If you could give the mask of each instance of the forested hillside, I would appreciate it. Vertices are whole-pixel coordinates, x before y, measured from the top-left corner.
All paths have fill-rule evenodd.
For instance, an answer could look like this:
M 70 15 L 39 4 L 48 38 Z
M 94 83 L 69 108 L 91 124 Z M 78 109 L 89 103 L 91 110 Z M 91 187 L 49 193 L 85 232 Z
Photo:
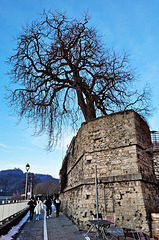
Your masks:
M 23 173 L 23 171 L 21 169 L 17 168 L 14 169 L 4 170 L 0 171 L 0 195 L 3 196 L 12 196 L 14 192 L 15 195 L 18 191 L 18 193 L 23 194 L 25 190 L 25 185 L 26 173 Z M 45 182 L 49 180 L 54 180 L 57 184 L 59 181 L 59 179 L 56 179 L 51 176 L 52 175 L 37 174 L 29 173 L 28 176 L 28 185 L 32 180 L 32 184 L 34 188 L 39 183 Z

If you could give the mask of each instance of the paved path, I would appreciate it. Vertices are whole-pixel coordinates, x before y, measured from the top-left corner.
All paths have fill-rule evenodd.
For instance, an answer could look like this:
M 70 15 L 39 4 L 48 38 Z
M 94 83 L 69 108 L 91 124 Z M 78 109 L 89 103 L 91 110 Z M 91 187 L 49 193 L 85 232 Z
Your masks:
M 46 217 L 46 213 L 43 209 L 41 216 L 40 214 L 40 219 L 38 222 L 35 218 L 35 213 L 33 219 L 31 222 L 27 222 L 25 225 L 16 236 L 17 237 L 13 239 L 20 240 L 70 240 L 85 240 L 88 239 L 84 237 L 84 236 L 78 229 L 66 216 L 61 213 L 59 217 L 56 217 L 54 212 L 53 212 L 51 217 L 47 218 Z

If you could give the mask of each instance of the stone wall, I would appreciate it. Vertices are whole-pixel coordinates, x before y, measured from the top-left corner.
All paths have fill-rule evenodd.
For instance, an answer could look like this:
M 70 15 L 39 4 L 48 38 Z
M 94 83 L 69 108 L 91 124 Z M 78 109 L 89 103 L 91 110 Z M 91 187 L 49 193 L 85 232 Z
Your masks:
M 81 229 L 88 229 L 89 225 L 88 220 L 96 219 L 95 174 L 95 165 L 97 166 L 98 188 L 99 216 L 103 219 L 113 218 L 115 226 L 130 227 L 150 233 L 150 213 L 159 211 L 158 204 L 159 200 L 158 191 L 158 182 L 154 176 L 153 160 L 152 147 L 149 128 L 145 121 L 136 113 L 132 110 L 120 112 L 95 119 L 87 123 L 83 123 L 76 136 L 71 143 L 68 151 L 66 155 L 60 172 L 62 208 L 65 214 L 78 225 Z

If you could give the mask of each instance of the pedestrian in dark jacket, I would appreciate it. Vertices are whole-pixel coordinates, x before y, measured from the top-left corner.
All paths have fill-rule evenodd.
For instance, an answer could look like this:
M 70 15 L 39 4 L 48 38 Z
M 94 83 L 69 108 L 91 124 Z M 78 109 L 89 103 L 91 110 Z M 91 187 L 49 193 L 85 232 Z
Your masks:
M 34 209 L 36 205 L 36 203 L 33 197 L 31 197 L 30 202 L 29 200 L 28 204 L 30 208 L 30 221 L 33 219 Z
M 51 197 L 48 197 L 48 198 L 45 203 L 46 207 L 47 214 L 47 218 L 50 217 L 51 217 L 52 211 L 52 201 Z
M 60 201 L 59 196 L 57 196 L 54 200 L 54 204 L 56 208 L 56 217 L 60 216 L 59 215 L 60 207 L 61 203 L 61 199 Z

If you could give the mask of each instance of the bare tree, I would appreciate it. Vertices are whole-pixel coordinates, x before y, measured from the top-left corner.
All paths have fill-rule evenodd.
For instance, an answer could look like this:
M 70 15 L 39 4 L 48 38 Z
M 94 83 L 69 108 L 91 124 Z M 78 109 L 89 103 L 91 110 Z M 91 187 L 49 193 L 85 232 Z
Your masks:
M 136 111 L 146 113 L 149 111 L 148 104 L 148 95 L 145 87 L 141 93 L 138 90 L 133 88 L 133 83 L 136 79 L 135 71 L 130 67 L 130 56 L 126 53 L 120 54 L 108 48 L 102 43 L 102 38 L 98 33 L 95 28 L 90 26 L 90 18 L 87 13 L 82 16 L 81 20 L 71 19 L 65 13 L 55 12 L 44 12 L 39 19 L 24 27 L 22 33 L 16 38 L 17 46 L 13 55 L 7 60 L 12 67 L 10 73 L 14 87 L 9 93 L 10 106 L 17 111 L 18 116 L 27 118 L 29 122 L 33 122 L 39 133 L 47 131 L 49 138 L 49 143 L 50 149 L 55 142 L 63 124 L 68 121 L 76 123 L 80 116 L 84 116 L 85 121 L 88 121 L 99 116 L 113 112 L 132 108 Z
M 40 181 L 39 177 L 37 177 L 34 173 L 30 173 L 29 171 L 28 178 L 28 187 L 34 189 L 35 186 L 40 183 Z M 19 183 L 21 184 L 19 184 L 22 189 L 25 189 L 26 183 L 26 176 L 25 174 L 24 180 Z
M 33 191 L 34 193 L 34 195 L 42 194 L 44 196 L 54 195 L 60 191 L 60 185 L 59 183 L 54 181 L 55 180 L 50 179 L 50 180 L 45 181 L 47 182 L 40 183 L 37 185 L 35 187 Z

